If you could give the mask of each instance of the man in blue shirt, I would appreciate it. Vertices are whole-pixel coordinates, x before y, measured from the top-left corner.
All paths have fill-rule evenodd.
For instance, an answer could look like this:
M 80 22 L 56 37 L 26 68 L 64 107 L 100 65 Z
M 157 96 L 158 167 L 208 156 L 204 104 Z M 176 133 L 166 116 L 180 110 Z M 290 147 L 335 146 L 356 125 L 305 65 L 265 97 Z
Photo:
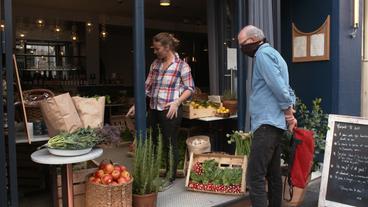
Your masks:
M 288 128 L 291 133 L 296 126 L 297 122 L 293 114 L 294 113 L 293 106 L 295 103 L 295 95 L 289 85 L 288 67 L 285 61 L 279 53 L 267 43 L 262 30 L 252 25 L 248 25 L 239 32 L 238 41 L 242 51 L 246 55 L 254 59 L 252 81 L 252 92 L 250 98 L 249 107 L 251 118 L 251 130 L 253 133 L 251 151 L 248 162 L 247 179 L 251 202 L 253 207 L 281 207 L 282 195 L 282 187 L 280 161 L 281 147 L 281 139 L 284 133 Z M 265 186 L 265 180 L 267 180 L 268 186 L 268 193 L 266 193 Z

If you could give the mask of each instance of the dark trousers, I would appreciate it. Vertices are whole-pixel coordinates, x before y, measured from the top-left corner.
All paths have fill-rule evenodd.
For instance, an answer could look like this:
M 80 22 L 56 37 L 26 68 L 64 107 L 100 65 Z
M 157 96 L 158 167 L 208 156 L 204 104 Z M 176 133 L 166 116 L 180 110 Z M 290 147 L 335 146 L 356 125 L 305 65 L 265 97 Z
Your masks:
M 152 130 L 153 134 L 152 135 L 154 143 L 157 143 L 158 133 L 158 126 L 160 129 L 162 134 L 163 142 L 163 152 L 166 157 L 166 170 L 168 173 L 169 167 L 169 149 L 170 143 L 172 146 L 173 156 L 174 160 L 173 167 L 173 174 L 171 175 L 171 179 L 174 180 L 176 175 L 177 167 L 179 159 L 178 142 L 179 128 L 181 124 L 182 118 L 182 109 L 183 108 L 179 107 L 178 112 L 178 116 L 172 119 L 168 119 L 166 116 L 169 110 L 161 111 L 150 109 L 149 112 L 149 117 L 148 121 L 149 121 L 148 125 Z
M 251 147 L 251 151 L 248 162 L 247 175 L 247 182 L 250 194 L 251 203 L 253 207 L 281 207 L 282 195 L 282 186 L 280 162 L 281 145 L 281 141 L 284 131 L 273 126 L 267 125 L 262 125 L 254 132 Z M 266 192 L 266 179 L 268 184 L 268 192 Z

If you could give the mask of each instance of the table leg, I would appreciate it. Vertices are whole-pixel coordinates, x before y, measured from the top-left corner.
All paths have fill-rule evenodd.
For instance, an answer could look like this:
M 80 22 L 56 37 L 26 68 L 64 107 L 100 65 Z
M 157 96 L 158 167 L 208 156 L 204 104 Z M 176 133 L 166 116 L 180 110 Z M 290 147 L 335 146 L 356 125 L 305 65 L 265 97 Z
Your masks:
M 57 176 L 57 171 L 56 166 L 53 165 L 49 167 L 50 173 L 50 177 L 51 187 L 51 193 L 53 205 L 53 207 L 59 207 L 58 193 Z
M 62 166 L 62 183 L 63 201 L 63 207 L 74 207 L 74 198 L 73 193 L 74 195 L 73 188 L 73 177 L 72 164 L 67 164 Z

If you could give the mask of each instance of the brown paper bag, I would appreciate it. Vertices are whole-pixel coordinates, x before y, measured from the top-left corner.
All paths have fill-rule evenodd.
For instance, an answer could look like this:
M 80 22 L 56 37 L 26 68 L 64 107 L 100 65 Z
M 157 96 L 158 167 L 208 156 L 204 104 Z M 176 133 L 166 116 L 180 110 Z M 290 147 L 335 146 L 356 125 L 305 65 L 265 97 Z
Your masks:
M 78 129 L 83 127 L 82 123 L 69 93 L 65 93 L 46 100 L 40 103 L 41 112 L 47 127 L 49 136 L 52 137 L 58 134 L 63 131 L 68 132 L 73 132 Z
M 103 127 L 104 121 L 105 101 L 105 97 L 103 96 L 95 98 L 85 98 L 76 96 L 72 98 L 80 118 L 82 122 L 84 127 L 87 128 L 88 126 L 92 128 L 99 128 Z
M 307 190 L 308 185 L 304 188 L 302 188 L 296 187 L 294 186 L 292 191 L 293 193 L 292 197 L 291 198 L 289 193 L 290 191 L 290 186 L 284 176 L 282 177 L 283 183 L 283 206 L 288 207 L 295 207 L 299 206 L 303 203 L 305 194 Z M 309 176 L 308 180 L 308 184 L 310 182 L 311 176 Z

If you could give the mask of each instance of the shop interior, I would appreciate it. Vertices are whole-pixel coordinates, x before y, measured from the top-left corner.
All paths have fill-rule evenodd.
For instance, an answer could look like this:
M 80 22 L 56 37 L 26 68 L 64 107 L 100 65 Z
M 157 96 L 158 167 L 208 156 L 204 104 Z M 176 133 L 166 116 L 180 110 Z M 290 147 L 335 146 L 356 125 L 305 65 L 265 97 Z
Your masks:
M 119 117 L 123 117 L 129 108 L 134 103 L 133 26 L 133 1 L 125 0 L 109 0 L 102 3 L 98 0 L 65 1 L 25 0 L 15 0 L 13 5 L 14 11 L 14 26 L 15 56 L 23 91 L 46 89 L 56 95 L 69 92 L 71 96 L 79 95 L 85 97 L 106 96 L 105 114 L 105 124 L 114 124 Z M 181 41 L 180 46 L 177 52 L 182 59 L 190 65 L 199 98 L 208 95 L 210 91 L 209 45 L 207 23 L 207 0 L 171 1 L 170 6 L 162 6 L 160 0 L 145 0 L 145 54 L 146 74 L 155 57 L 151 48 L 152 37 L 159 32 L 169 32 Z M 34 123 L 33 132 L 34 140 L 30 146 L 22 134 L 17 137 L 17 152 L 18 174 L 20 206 L 46 206 L 52 206 L 52 198 L 48 196 L 52 182 L 49 175 L 52 171 L 46 166 L 35 164 L 29 158 L 31 153 L 48 140 L 47 133 L 43 130 L 36 130 L 41 118 L 39 113 L 34 114 L 31 110 L 26 109 L 28 121 Z M 180 134 L 185 146 L 185 138 L 198 134 L 207 134 L 211 132 L 213 136 L 222 137 L 236 127 L 236 118 L 213 125 L 194 120 L 184 121 Z M 107 158 L 113 158 L 115 162 L 122 163 L 131 169 L 132 158 L 129 153 L 129 145 L 104 149 L 104 155 L 94 161 L 100 162 Z M 213 95 L 220 95 L 233 87 L 234 77 L 230 73 L 222 78 L 221 91 Z M 210 199 L 199 194 L 197 202 L 217 202 L 232 201 L 234 197 L 212 195 Z M 234 151 L 234 146 L 227 146 L 227 141 L 215 139 L 213 146 L 219 151 Z M 230 20 L 225 23 L 228 34 L 223 37 L 228 39 L 222 44 L 234 44 L 233 31 Z M 233 16 L 234 6 L 234 1 L 227 1 L 227 7 L 223 12 L 228 16 Z M 170 198 L 169 192 L 159 198 L 159 206 L 164 206 L 164 201 Z M 79 205 L 78 190 L 75 190 L 75 205 Z M 193 195 L 183 192 L 184 199 L 191 200 Z M 184 189 L 183 179 L 177 185 L 179 189 Z M 16 119 L 21 120 L 20 112 L 16 114 Z M 128 139 L 133 135 L 127 132 Z M 186 153 L 180 151 L 182 158 Z M 80 197 L 85 196 L 81 192 Z M 81 166 L 75 165 L 76 169 Z M 18 127 L 23 128 L 20 123 Z

